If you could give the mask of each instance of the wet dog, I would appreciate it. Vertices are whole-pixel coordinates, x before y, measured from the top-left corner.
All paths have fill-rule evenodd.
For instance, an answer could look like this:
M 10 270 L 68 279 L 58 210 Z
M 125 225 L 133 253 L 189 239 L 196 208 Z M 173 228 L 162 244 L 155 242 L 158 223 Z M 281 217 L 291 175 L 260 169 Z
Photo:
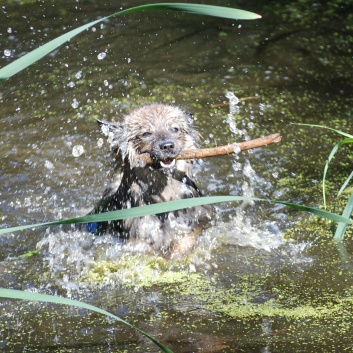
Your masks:
M 118 158 L 116 172 L 113 182 L 105 191 L 102 198 L 91 214 L 123 209 L 174 200 L 198 197 L 202 195 L 192 179 L 192 162 L 184 160 L 175 159 L 182 150 L 197 149 L 198 135 L 192 124 L 191 116 L 176 106 L 160 104 L 153 104 L 140 107 L 124 117 L 120 122 L 100 122 L 110 136 L 113 152 Z M 95 224 L 89 224 L 90 230 L 99 235 L 110 233 L 122 239 L 136 240 L 146 242 L 151 248 L 165 253 L 188 252 L 192 247 L 196 237 L 209 221 L 212 215 L 212 208 L 207 205 L 161 214 Z M 146 153 L 151 157 L 152 163 L 148 165 L 141 165 L 138 156 Z

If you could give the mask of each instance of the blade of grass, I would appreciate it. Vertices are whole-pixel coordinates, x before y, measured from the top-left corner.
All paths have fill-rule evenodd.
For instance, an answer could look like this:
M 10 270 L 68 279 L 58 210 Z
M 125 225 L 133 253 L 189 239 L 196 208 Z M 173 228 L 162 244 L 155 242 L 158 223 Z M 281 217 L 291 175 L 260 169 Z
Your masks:
M 224 202 L 245 201 L 258 201 L 271 202 L 284 205 L 298 210 L 311 213 L 317 216 L 323 217 L 337 222 L 341 222 L 349 224 L 353 224 L 353 221 L 340 215 L 328 212 L 323 210 L 282 201 L 239 196 L 211 196 L 207 197 L 203 197 L 186 199 L 160 203 L 156 204 L 115 211 L 98 214 L 89 215 L 82 217 L 60 220 L 62 221 L 56 221 L 33 224 L 14 227 L 0 229 L 0 235 L 13 232 L 37 227 L 54 225 L 99 222 L 111 220 L 119 220 L 128 218 L 139 217 L 147 215 L 169 212 L 185 208 Z
M 151 336 L 146 333 L 135 326 L 122 319 L 117 316 L 112 314 L 109 312 L 89 304 L 82 302 L 61 297 L 50 295 L 45 294 L 28 292 L 17 290 L 10 289 L 0 288 L 0 297 L 6 298 L 26 300 L 34 301 L 38 301 L 51 303 L 74 306 L 80 308 L 85 309 L 99 313 L 112 318 L 134 329 L 149 339 L 159 347 L 163 352 L 168 353 L 173 353 L 173 352 Z
M 89 215 L 57 221 L 46 222 L 20 226 L 4 229 L 0 229 L 0 235 L 11 232 L 33 228 L 42 226 L 46 226 L 66 224 L 86 223 L 95 222 L 100 222 L 112 220 L 121 220 L 135 217 L 139 217 L 147 215 L 163 213 L 177 210 L 185 208 L 222 202 L 239 201 L 247 198 L 236 196 L 214 196 L 212 197 L 205 197 L 186 199 L 160 203 L 144 206 L 121 210 Z
M 225 18 L 229 19 L 248 20 L 260 19 L 262 17 L 255 13 L 243 10 L 225 7 L 210 5 L 179 3 L 158 3 L 156 4 L 143 5 L 121 11 L 122 12 L 126 13 L 144 10 L 170 10 L 186 12 L 194 14 L 205 15 L 209 16 Z
M 335 154 L 342 145 L 349 143 L 353 143 L 353 138 L 347 138 L 341 140 L 335 145 L 331 151 L 329 156 L 325 164 L 323 175 L 322 185 L 323 199 L 324 207 L 326 210 L 326 177 L 329 165 Z
M 349 138 L 353 138 L 353 135 L 348 134 L 339 130 L 332 128 L 331 128 L 324 126 L 313 124 L 295 123 L 291 123 L 294 125 L 299 125 L 303 126 L 316 127 L 333 131 L 341 135 Z
M 334 240 L 339 241 L 340 241 L 343 239 L 346 229 L 348 225 L 345 223 L 339 222 L 336 229 L 334 237 Z M 351 216 L 353 209 L 353 195 L 351 195 L 342 214 L 343 217 L 348 218 Z
M 349 176 L 342 185 L 337 195 L 337 198 L 341 196 L 342 193 L 352 178 L 353 176 L 353 172 L 351 172 L 351 174 Z
M 1 82 L 11 77 L 37 61 L 80 33 L 94 25 L 115 16 L 141 11 L 160 10 L 169 10 L 186 12 L 196 14 L 233 19 L 241 19 L 245 20 L 262 18 L 261 16 L 251 12 L 230 8 L 210 5 L 190 4 L 168 3 L 157 3 L 155 4 L 143 5 L 123 10 L 81 26 L 64 34 L 45 44 L 30 52 L 6 66 L 0 69 L 0 82 Z
M 353 135 L 351 135 L 336 129 L 314 124 L 292 123 L 295 125 L 314 127 L 330 130 L 347 138 L 338 142 L 333 148 L 326 162 L 324 169 L 322 184 L 322 190 L 324 207 L 326 210 L 326 177 L 328 169 L 329 164 L 332 159 L 334 155 L 337 151 L 339 147 L 346 143 L 350 143 L 353 142 L 351 139 L 353 139 Z M 340 195 L 348 183 L 352 176 L 350 176 L 343 185 L 340 190 L 338 194 Z

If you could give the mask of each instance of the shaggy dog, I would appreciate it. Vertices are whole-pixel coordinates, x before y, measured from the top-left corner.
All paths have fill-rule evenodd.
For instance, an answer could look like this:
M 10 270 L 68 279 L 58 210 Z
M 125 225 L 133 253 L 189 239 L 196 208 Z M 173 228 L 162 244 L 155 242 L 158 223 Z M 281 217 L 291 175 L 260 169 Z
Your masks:
M 179 108 L 175 106 L 160 104 L 153 104 L 140 107 L 124 117 L 121 122 L 100 122 L 110 135 L 113 150 L 118 159 L 115 177 L 112 183 L 105 191 L 103 197 L 94 209 L 92 214 L 152 204 L 161 202 L 202 196 L 192 179 L 192 162 L 184 160 L 175 160 L 181 150 L 189 150 L 197 148 L 198 135 L 192 125 L 190 116 Z M 109 233 L 124 239 L 133 239 L 148 243 L 151 247 L 164 253 L 170 253 L 174 252 L 185 253 L 191 249 L 196 237 L 212 215 L 212 208 L 208 206 L 201 206 L 172 212 L 116 221 L 89 224 L 90 230 L 99 235 Z M 152 160 L 152 164 L 144 165 L 138 160 L 138 155 L 148 153 Z

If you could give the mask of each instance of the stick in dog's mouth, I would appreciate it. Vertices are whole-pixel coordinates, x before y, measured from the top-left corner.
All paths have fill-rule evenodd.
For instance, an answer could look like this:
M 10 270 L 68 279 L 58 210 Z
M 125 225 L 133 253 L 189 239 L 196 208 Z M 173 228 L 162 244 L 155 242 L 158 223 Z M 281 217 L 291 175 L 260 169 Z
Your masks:
M 163 169 L 167 168 L 171 168 L 176 164 L 176 160 L 183 159 L 188 159 L 201 158 L 212 157 L 229 154 L 236 153 L 250 149 L 267 145 L 280 142 L 283 137 L 278 133 L 269 135 L 256 139 L 228 145 L 210 148 L 200 149 L 185 151 L 181 151 L 174 157 L 165 158 L 164 160 L 153 160 L 149 154 L 145 153 L 140 154 L 138 157 L 140 165 L 150 164 L 156 161 Z

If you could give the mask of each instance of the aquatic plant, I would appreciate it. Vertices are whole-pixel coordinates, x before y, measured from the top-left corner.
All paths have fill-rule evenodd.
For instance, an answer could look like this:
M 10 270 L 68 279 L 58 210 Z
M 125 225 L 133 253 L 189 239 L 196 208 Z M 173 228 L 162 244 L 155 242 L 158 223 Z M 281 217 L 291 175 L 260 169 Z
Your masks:
M 185 208 L 225 202 L 244 201 L 257 201 L 270 202 L 283 205 L 302 211 L 311 213 L 317 216 L 326 218 L 337 222 L 341 222 L 347 224 L 353 224 L 352 220 L 343 216 L 323 210 L 315 208 L 292 203 L 278 200 L 271 200 L 252 197 L 240 196 L 206 196 L 204 197 L 192 198 L 165 202 L 127 209 L 88 215 L 80 217 L 48 222 L 25 225 L 0 229 L 0 235 L 13 232 L 37 227 L 46 226 L 69 224 L 97 222 L 102 222 L 112 220 L 120 220 L 135 217 L 139 217 L 156 214 L 175 211 Z
M 15 299 L 27 300 L 34 301 L 38 301 L 50 303 L 73 306 L 80 308 L 85 309 L 99 313 L 112 318 L 117 321 L 122 323 L 134 329 L 149 339 L 159 347 L 163 352 L 168 353 L 172 353 L 172 351 L 151 336 L 146 333 L 135 326 L 113 314 L 104 310 L 89 304 L 79 301 L 61 297 L 57 296 L 50 295 L 38 293 L 27 292 L 19 290 L 0 288 L 0 297 Z
M 165 10 L 179 11 L 202 15 L 232 19 L 239 19 L 248 20 L 261 18 L 260 15 L 250 12 L 242 10 L 225 7 L 207 5 L 170 3 L 158 3 L 152 4 L 138 6 L 119 11 L 113 14 L 99 19 L 79 27 L 64 34 L 30 52 L 4 67 L 0 69 L 0 82 L 5 80 L 16 74 L 31 65 L 51 52 L 60 46 L 85 30 L 99 23 L 116 16 L 140 11 Z
M 324 208 L 327 209 L 326 196 L 326 179 L 329 166 L 330 163 L 333 159 L 337 151 L 343 146 L 347 144 L 353 143 L 353 135 L 343 132 L 342 131 L 324 126 L 312 124 L 302 124 L 298 123 L 294 125 L 299 125 L 313 127 L 330 130 L 340 135 L 346 137 L 335 144 L 330 153 L 325 164 L 323 173 L 322 184 L 322 191 Z M 334 236 L 334 240 L 339 241 L 343 239 L 348 224 L 343 222 L 338 222 L 335 232 Z M 353 193 L 349 198 L 345 207 L 343 211 L 342 216 L 348 219 L 352 213 L 353 209 Z M 353 176 L 353 170 L 343 183 L 341 187 L 336 196 L 336 200 L 341 196 L 343 192 L 346 188 Z

